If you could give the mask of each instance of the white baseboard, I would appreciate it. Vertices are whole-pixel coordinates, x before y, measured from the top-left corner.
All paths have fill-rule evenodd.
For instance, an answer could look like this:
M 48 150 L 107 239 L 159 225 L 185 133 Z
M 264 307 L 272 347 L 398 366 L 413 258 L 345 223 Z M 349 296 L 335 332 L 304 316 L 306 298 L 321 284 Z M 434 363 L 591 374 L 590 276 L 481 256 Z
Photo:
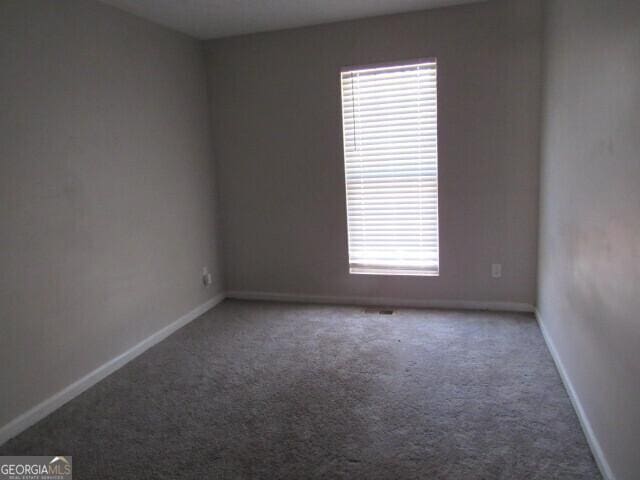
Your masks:
M 320 303 L 326 304 L 387 306 L 426 308 L 441 308 L 527 312 L 535 311 L 537 320 L 546 343 L 568 394 L 597 463 L 605 480 L 616 480 L 593 430 L 554 344 L 545 327 L 539 312 L 531 305 L 525 303 L 481 301 L 402 299 L 344 296 L 333 296 L 279 293 L 275 292 L 231 291 L 225 294 L 221 293 L 197 307 L 170 324 L 148 337 L 130 349 L 109 361 L 14 419 L 0 428 L 0 445 L 22 432 L 126 364 L 179 329 L 214 307 L 225 298 L 253 300 Z
M 0 428 L 0 445 L 22 432 L 60 407 L 97 383 L 176 331 L 212 308 L 225 298 L 224 293 L 219 293 L 211 299 L 197 307 L 165 327 L 153 334 L 123 353 L 115 357 L 83 377 L 63 389 L 14 419 Z
M 579 398 L 552 339 L 545 326 L 539 311 L 536 308 L 536 317 L 544 339 L 554 361 L 557 369 L 577 415 L 586 438 L 598 466 L 602 475 L 605 480 L 617 480 L 606 458 L 599 442 L 593 430 Z
M 280 293 L 274 292 L 239 291 L 230 291 L 225 295 L 229 298 L 248 300 L 259 300 L 293 302 L 348 305 L 379 306 L 414 308 L 432 308 L 500 311 L 523 312 L 534 313 L 534 308 L 531 304 L 513 302 L 445 300 L 405 299 L 379 297 L 337 296 Z

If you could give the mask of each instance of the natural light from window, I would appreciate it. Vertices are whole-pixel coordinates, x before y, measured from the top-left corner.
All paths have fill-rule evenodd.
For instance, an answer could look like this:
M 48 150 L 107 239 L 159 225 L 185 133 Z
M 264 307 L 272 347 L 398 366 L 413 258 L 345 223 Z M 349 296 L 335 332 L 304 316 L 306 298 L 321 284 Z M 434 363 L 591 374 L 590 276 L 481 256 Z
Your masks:
M 350 272 L 356 274 L 413 275 L 439 275 L 438 190 L 437 111 L 437 68 L 435 58 L 422 61 L 388 65 L 344 68 L 341 73 L 343 131 L 347 210 L 348 241 Z

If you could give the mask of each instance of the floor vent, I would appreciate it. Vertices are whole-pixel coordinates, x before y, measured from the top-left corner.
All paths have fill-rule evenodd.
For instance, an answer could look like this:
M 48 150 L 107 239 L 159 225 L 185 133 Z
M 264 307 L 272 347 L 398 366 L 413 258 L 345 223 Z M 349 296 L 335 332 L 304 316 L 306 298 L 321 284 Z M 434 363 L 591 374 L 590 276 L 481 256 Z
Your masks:
M 395 312 L 391 309 L 369 308 L 365 308 L 364 312 L 370 314 L 391 315 Z

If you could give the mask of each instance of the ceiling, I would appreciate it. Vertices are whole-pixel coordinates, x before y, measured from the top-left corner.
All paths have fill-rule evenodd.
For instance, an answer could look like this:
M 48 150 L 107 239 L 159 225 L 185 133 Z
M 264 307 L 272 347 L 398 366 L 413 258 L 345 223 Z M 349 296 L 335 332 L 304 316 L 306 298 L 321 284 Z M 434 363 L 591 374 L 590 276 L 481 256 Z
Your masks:
M 436 7 L 475 2 L 484 0 L 102 0 L 103 2 L 157 23 L 201 39 L 216 38 L 241 34 L 275 30 L 326 23 L 343 20 L 420 10 Z

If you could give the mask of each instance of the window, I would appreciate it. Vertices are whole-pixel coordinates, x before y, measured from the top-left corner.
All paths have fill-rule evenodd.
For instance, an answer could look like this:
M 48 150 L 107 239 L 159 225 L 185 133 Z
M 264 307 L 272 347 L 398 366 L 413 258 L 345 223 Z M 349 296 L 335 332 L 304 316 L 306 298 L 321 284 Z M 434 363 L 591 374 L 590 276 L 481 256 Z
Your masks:
M 397 275 L 439 275 L 437 140 L 437 80 L 436 59 L 399 65 L 348 68 L 341 71 L 343 129 L 350 273 Z

